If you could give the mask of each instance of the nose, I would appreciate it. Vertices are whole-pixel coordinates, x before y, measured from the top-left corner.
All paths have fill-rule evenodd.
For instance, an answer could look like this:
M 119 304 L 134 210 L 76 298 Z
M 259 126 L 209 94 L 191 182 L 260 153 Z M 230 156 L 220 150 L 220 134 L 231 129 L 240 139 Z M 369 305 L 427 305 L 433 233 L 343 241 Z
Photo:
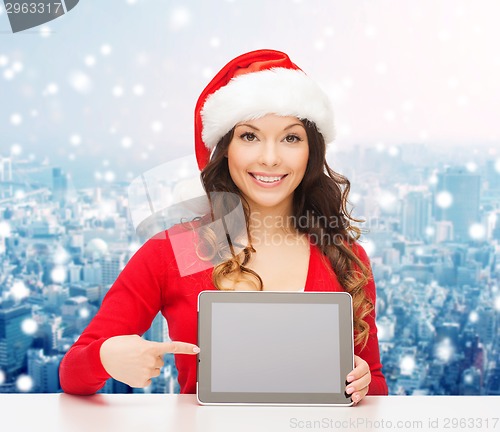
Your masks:
M 280 158 L 278 146 L 274 141 L 266 141 L 262 147 L 262 149 L 259 160 L 260 163 L 265 166 L 277 166 L 280 162 Z

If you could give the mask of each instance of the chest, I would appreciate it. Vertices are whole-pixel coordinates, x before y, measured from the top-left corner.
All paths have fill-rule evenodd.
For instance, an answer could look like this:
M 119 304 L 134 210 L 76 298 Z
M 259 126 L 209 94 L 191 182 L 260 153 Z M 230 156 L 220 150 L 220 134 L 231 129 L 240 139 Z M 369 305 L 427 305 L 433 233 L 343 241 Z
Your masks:
M 310 262 L 310 244 L 305 242 L 293 247 L 285 244 L 281 245 L 265 245 L 255 247 L 256 251 L 252 255 L 250 260 L 246 267 L 259 275 L 262 280 L 264 291 L 303 291 L 305 287 L 308 277 Z M 237 290 L 255 290 L 255 278 L 244 273 L 237 284 L 232 286 Z M 230 286 L 231 282 L 228 278 L 223 281 L 224 286 Z

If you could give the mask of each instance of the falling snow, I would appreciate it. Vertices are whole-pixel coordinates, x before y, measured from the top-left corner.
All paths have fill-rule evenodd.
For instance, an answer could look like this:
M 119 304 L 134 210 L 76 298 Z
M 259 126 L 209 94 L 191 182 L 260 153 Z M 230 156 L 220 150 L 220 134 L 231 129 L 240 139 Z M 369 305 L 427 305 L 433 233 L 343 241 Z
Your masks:
M 119 97 L 123 96 L 124 92 L 124 91 L 123 87 L 117 85 L 113 87 L 112 92 L 113 96 L 118 97 Z
M 26 375 L 19 375 L 16 381 L 16 385 L 17 389 L 21 392 L 28 392 L 32 390 L 33 386 L 33 380 L 30 376 Z
M 414 370 L 416 365 L 415 360 L 416 359 L 412 356 L 407 355 L 402 358 L 400 362 L 400 366 L 401 374 L 404 375 L 410 375 L 412 374 Z
M 436 354 L 437 358 L 443 361 L 444 362 L 449 362 L 451 359 L 454 353 L 454 348 L 451 343 L 449 338 L 445 338 L 442 342 L 439 343 L 437 347 Z
M 175 9 L 174 9 L 170 17 L 170 29 L 173 31 L 177 31 L 182 29 L 189 25 L 191 20 L 191 12 L 186 8 L 180 7 Z
M 11 234 L 11 228 L 9 223 L 4 221 L 0 221 L 0 237 L 6 238 L 10 236 Z
M 472 224 L 469 229 L 469 233 L 470 237 L 474 240 L 481 240 L 485 239 L 486 234 L 486 230 L 484 226 L 481 224 Z
M 71 136 L 69 142 L 70 140 L 71 145 L 77 147 L 81 144 L 82 140 L 81 136 L 77 134 L 75 134 Z
M 21 114 L 15 113 L 10 116 L 10 121 L 12 125 L 17 126 L 21 125 L 23 121 Z
M 447 191 L 442 191 L 437 194 L 436 198 L 436 202 L 437 206 L 443 209 L 447 209 L 448 208 L 452 205 L 453 201 L 453 197 L 451 193 Z
M 38 325 L 34 319 L 30 318 L 24 320 L 21 324 L 21 328 L 24 333 L 28 335 L 33 335 L 37 332 L 38 328 Z
M 100 51 L 103 56 L 107 56 L 111 54 L 112 53 L 112 49 L 111 45 L 107 44 L 103 44 L 100 49 Z
M 123 137 L 121 141 L 121 144 L 123 148 L 130 148 L 132 146 L 133 142 L 131 138 L 129 137 Z
M 78 93 L 85 94 L 91 90 L 92 86 L 91 80 L 88 75 L 81 71 L 77 71 L 72 73 L 69 78 L 70 84 Z
M 51 272 L 51 278 L 54 283 L 61 283 L 65 282 L 66 278 L 66 271 L 65 267 L 61 266 L 56 266 Z
M 93 67 L 96 63 L 96 60 L 94 56 L 89 55 L 85 57 L 84 60 L 85 65 L 89 67 Z
M 15 281 L 12 286 L 10 290 L 10 293 L 14 299 L 19 300 L 21 300 L 29 296 L 30 292 L 29 290 L 24 283 L 25 282 L 19 281 Z

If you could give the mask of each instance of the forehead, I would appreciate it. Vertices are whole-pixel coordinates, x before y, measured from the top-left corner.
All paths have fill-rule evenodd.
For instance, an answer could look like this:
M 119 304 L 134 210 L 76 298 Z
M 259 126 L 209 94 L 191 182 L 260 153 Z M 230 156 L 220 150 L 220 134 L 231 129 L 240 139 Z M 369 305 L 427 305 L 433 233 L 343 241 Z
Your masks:
M 281 116 L 274 114 L 267 114 L 267 115 L 260 117 L 256 119 L 251 119 L 242 121 L 236 124 L 235 127 L 244 126 L 253 126 L 259 129 L 264 128 L 283 129 L 288 128 L 294 125 L 301 126 L 303 127 L 302 121 L 298 118 L 293 116 Z

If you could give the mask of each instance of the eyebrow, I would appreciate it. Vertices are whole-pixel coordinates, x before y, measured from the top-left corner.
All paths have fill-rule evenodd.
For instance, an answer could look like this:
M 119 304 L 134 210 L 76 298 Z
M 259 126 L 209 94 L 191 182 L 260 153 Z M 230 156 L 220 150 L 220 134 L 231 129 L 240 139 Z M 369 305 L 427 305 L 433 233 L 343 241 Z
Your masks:
M 237 127 L 248 127 L 255 130 L 260 132 L 260 129 L 250 124 L 244 123 L 234 126 Z M 285 131 L 295 126 L 301 126 L 305 129 L 304 125 L 301 123 L 293 123 L 283 129 Z

